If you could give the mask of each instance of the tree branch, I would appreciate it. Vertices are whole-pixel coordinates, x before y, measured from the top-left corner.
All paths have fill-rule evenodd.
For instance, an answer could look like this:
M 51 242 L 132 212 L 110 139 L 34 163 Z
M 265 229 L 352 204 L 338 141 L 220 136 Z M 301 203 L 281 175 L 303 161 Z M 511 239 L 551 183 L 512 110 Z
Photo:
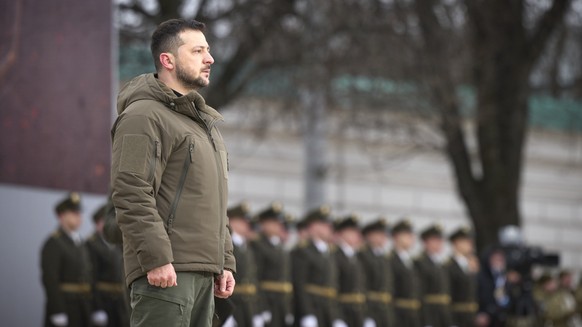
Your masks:
M 549 9 L 543 14 L 535 28 L 533 33 L 527 42 L 524 55 L 528 57 L 533 66 L 543 51 L 547 41 L 551 36 L 558 25 L 560 25 L 567 10 L 570 6 L 571 0 L 554 0 L 550 9 Z

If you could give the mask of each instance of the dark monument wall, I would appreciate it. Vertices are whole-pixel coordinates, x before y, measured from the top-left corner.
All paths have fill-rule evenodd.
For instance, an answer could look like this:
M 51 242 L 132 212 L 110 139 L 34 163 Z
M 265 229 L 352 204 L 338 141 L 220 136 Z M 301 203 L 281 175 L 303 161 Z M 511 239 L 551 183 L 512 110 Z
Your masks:
M 112 21 L 111 2 L 100 0 L 60 0 L 56 1 L 38 0 L 2 0 L 0 4 L 0 183 L 16 184 L 99 193 L 106 193 L 109 180 L 111 108 L 112 88 L 112 62 L 111 49 Z

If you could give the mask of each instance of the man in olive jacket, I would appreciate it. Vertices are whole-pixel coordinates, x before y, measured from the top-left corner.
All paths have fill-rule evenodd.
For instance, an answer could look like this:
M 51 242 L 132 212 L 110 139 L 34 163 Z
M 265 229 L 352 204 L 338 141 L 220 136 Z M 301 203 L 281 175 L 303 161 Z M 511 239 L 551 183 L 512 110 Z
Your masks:
M 204 24 L 191 20 L 176 19 L 163 22 L 153 33 L 151 48 L 157 73 L 138 76 L 123 88 L 118 97 L 118 118 L 112 129 L 112 200 L 115 207 L 117 221 L 123 235 L 124 261 L 127 285 L 131 287 L 132 326 L 210 326 L 214 309 L 213 294 L 222 298 L 230 297 L 234 288 L 235 263 L 226 213 L 228 169 L 226 148 L 215 124 L 223 119 L 217 111 L 207 105 L 197 90 L 209 84 L 210 68 L 214 61 L 203 33 Z

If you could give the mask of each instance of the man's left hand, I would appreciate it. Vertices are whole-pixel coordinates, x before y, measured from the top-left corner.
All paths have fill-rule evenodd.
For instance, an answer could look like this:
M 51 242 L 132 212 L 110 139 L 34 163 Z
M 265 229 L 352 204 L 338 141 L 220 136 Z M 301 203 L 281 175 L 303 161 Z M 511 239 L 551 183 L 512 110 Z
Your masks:
M 224 270 L 223 274 L 216 277 L 215 280 L 215 284 L 214 293 L 216 297 L 225 299 L 231 296 L 233 292 L 235 285 L 235 280 L 232 272 L 228 270 Z

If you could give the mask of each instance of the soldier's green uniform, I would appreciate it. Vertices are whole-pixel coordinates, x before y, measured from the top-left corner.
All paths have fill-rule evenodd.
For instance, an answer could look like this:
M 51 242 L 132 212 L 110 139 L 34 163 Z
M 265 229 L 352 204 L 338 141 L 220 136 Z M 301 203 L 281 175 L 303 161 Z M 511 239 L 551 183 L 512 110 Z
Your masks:
M 337 268 L 338 282 L 338 293 L 337 297 L 339 313 L 343 321 L 350 327 L 360 327 L 363 325 L 365 316 L 365 305 L 366 301 L 364 281 L 364 273 L 363 268 L 357 257 L 356 249 L 352 248 L 340 243 L 335 252 L 335 259 Z M 359 233 L 358 220 L 356 215 L 351 215 L 341 220 L 335 224 L 335 229 L 338 233 L 346 229 L 356 229 Z
M 277 236 L 268 237 L 265 233 L 261 232 L 258 238 L 251 243 L 257 267 L 257 274 L 260 303 L 264 306 L 265 311 L 270 313 L 270 321 L 264 326 L 277 327 L 284 327 L 288 325 L 286 320 L 292 313 L 291 303 L 292 299 L 292 290 L 290 264 L 290 260 L 288 252 L 284 250 L 282 240 Z M 283 224 L 285 217 L 282 210 L 282 206 L 278 203 L 274 203 L 256 216 L 260 223 L 269 220 L 274 220 Z
M 233 231 L 232 236 L 234 248 L 234 255 L 236 262 L 236 285 L 233 293 L 230 299 L 234 305 L 234 310 L 233 315 L 238 327 L 253 327 L 253 318 L 259 314 L 259 307 L 257 290 L 256 265 L 253 252 L 246 240 L 241 238 L 243 236 L 237 235 Z M 238 205 L 227 209 L 227 215 L 231 221 L 234 219 L 242 219 L 250 224 L 250 214 L 249 209 L 245 202 Z
M 48 239 L 42 247 L 41 258 L 42 281 L 45 291 L 46 298 L 45 321 L 45 326 L 57 326 L 52 323 L 51 316 L 58 314 L 66 314 L 68 321 L 67 327 L 81 327 L 90 326 L 92 307 L 91 271 L 90 262 L 85 245 L 72 239 L 63 229 L 59 228 Z M 57 205 L 56 210 L 57 215 L 70 211 L 80 211 L 80 196 L 76 193 L 71 193 L 71 195 Z
M 392 253 L 390 261 L 394 280 L 394 291 L 393 293 L 396 317 L 396 326 L 417 327 L 421 327 L 421 319 L 420 282 L 417 271 L 414 266 L 414 262 L 410 259 L 410 261 L 403 260 L 396 249 Z M 412 233 L 412 226 L 409 221 L 404 220 L 395 224 L 392 228 L 392 236 L 394 237 L 401 233 Z
M 129 320 L 125 289 L 123 281 L 123 262 L 122 251 L 119 245 L 110 244 L 105 241 L 101 233 L 95 232 L 87 241 L 87 245 L 92 263 L 94 292 L 96 306 L 106 312 L 108 317 L 108 321 L 107 326 L 112 327 L 129 326 Z M 93 219 L 96 224 L 106 218 L 106 205 L 95 212 Z
M 390 256 L 386 253 L 384 249 L 373 249 L 367 244 L 359 254 L 360 261 L 363 267 L 367 302 L 367 318 L 373 319 L 377 327 L 383 326 L 390 327 L 395 326 L 395 315 L 392 296 L 393 294 L 393 280 L 392 271 L 390 265 Z M 388 227 L 384 219 L 380 219 L 365 226 L 362 231 L 364 235 L 377 231 L 387 233 Z
M 294 301 L 296 309 L 295 318 L 295 322 L 296 326 L 300 326 L 303 319 L 314 317 L 317 321 L 317 326 L 332 326 L 332 323 L 338 318 L 336 297 L 337 293 L 337 280 L 335 259 L 331 249 L 325 249 L 326 245 L 323 244 L 321 240 L 310 240 L 300 243 L 291 253 L 292 271 L 292 276 L 294 295 Z M 330 212 L 328 207 L 322 207 L 307 214 L 303 221 L 306 227 L 316 221 L 329 222 Z
M 460 327 L 463 326 L 471 327 L 475 325 L 475 320 L 478 309 L 477 296 L 477 291 L 478 287 L 476 274 L 470 270 L 467 258 L 457 258 L 453 255 L 445 265 L 448 274 L 451 299 L 451 307 L 452 325 Z M 462 228 L 452 233 L 449 239 L 452 243 L 461 238 L 471 238 L 470 232 L 466 228 Z
M 567 327 L 574 326 L 572 319 L 576 312 L 576 302 L 574 297 L 569 291 L 562 289 L 558 289 L 554 291 L 542 290 L 543 296 L 539 304 L 542 310 L 545 326 L 558 327 Z M 552 282 L 552 276 L 541 276 L 539 283 L 543 289 L 544 285 Z
M 441 327 L 447 327 L 451 326 L 450 304 L 450 291 L 447 271 L 442 264 L 433 258 L 425 251 L 415 262 L 415 264 L 421 283 L 422 317 L 422 322 L 424 326 Z M 442 240 L 443 236 L 440 226 L 432 225 L 421 233 L 421 237 L 424 241 L 430 238 L 437 238 Z

